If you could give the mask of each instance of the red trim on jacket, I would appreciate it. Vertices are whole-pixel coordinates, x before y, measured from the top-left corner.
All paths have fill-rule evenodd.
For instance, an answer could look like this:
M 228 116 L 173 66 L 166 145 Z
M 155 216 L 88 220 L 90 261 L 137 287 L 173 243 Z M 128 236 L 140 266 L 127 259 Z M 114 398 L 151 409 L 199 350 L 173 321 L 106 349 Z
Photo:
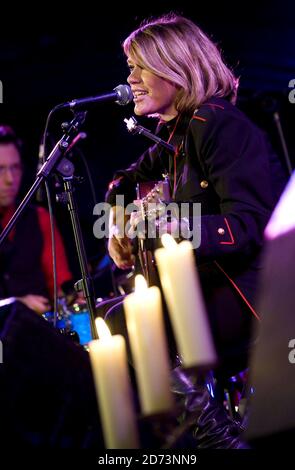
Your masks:
M 221 241 L 218 243 L 223 244 L 231 245 L 235 244 L 235 241 L 231 230 L 228 222 L 225 216 L 224 219 L 224 220 L 230 235 L 230 241 Z
M 223 110 L 226 109 L 221 105 L 220 105 L 212 103 L 203 103 L 203 107 L 204 105 L 209 106 L 219 108 Z
M 205 122 L 208 120 L 199 116 L 193 115 L 192 119 L 201 120 L 199 121 Z

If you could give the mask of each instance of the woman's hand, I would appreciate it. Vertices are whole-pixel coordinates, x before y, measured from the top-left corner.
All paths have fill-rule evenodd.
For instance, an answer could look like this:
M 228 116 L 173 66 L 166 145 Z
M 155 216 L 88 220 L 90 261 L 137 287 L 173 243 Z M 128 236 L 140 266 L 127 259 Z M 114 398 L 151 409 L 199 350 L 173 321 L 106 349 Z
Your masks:
M 116 206 L 111 209 L 109 231 L 108 251 L 110 256 L 113 260 L 117 267 L 121 269 L 128 269 L 132 267 L 135 262 L 135 258 L 132 252 L 132 248 L 131 241 L 125 233 L 125 229 L 128 218 L 124 213 L 124 208 Z
M 111 257 L 118 268 L 123 269 L 128 269 L 133 266 L 135 262 L 135 258 L 132 252 L 132 246 L 130 241 L 128 237 L 121 238 L 117 237 L 115 234 L 109 238 L 108 247 L 110 257 Z

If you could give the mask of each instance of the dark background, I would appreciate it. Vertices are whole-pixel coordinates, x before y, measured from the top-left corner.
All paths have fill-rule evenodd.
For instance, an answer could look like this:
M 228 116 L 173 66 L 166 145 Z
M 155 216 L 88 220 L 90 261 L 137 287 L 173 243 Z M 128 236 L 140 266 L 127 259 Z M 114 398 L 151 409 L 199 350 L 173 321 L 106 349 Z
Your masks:
M 162 1 L 154 2 L 112 4 L 95 3 L 40 3 L 33 7 L 11 5 L 1 6 L 0 51 L 0 79 L 3 85 L 3 102 L 0 106 L 0 122 L 12 125 L 25 143 L 24 156 L 27 168 L 25 183 L 30 184 L 33 180 L 37 163 L 39 145 L 49 110 L 57 104 L 75 98 L 109 92 L 118 84 L 126 82 L 127 70 L 120 43 L 144 18 L 161 14 L 173 10 L 191 18 L 221 46 L 226 61 L 240 78 L 240 91 L 238 105 L 261 127 L 267 132 L 279 157 L 285 163 L 281 143 L 273 119 L 273 112 L 278 111 L 293 167 L 295 162 L 294 128 L 295 124 L 295 105 L 288 101 L 289 81 L 295 77 L 295 13 L 294 0 L 274 1 L 260 1 L 254 2 L 171 2 Z M 89 112 L 84 128 L 88 137 L 80 146 L 91 172 L 98 202 L 102 201 L 108 184 L 115 169 L 129 165 L 149 144 L 143 137 L 134 137 L 127 133 L 123 119 L 132 115 L 132 105 L 120 107 L 115 104 L 104 104 Z M 89 258 L 99 263 L 105 251 L 104 243 L 95 239 L 92 232 L 94 220 L 93 209 L 94 204 L 80 154 L 74 154 L 76 173 L 85 176 L 85 181 L 76 192 L 80 210 L 80 215 Z M 74 275 L 78 276 L 77 260 L 72 239 L 70 222 L 65 208 L 56 207 L 56 216 L 65 238 L 70 262 Z M 53 143 L 61 136 L 60 124 L 71 117 L 71 113 L 61 113 L 56 115 L 52 123 L 50 135 Z M 103 281 L 97 284 L 97 295 L 104 295 Z M 154 123 L 146 120 L 141 123 L 153 129 Z

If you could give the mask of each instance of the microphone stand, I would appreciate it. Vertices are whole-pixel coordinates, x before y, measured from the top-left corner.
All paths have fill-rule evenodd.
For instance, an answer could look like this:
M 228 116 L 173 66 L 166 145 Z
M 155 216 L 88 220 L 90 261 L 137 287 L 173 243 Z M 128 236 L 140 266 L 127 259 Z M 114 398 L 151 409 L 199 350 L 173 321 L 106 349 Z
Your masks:
M 285 160 L 289 175 L 292 175 L 293 170 L 289 153 L 285 138 L 282 127 L 279 113 L 278 111 L 274 111 L 273 116 L 274 121 L 277 128 L 278 133 L 280 140 Z
M 76 137 L 79 132 L 81 125 L 85 122 L 86 112 L 77 112 L 70 123 L 66 126 L 62 126 L 64 135 L 57 143 L 38 172 L 35 181 L 27 193 L 2 232 L 0 236 L 0 247 L 16 224 L 19 218 L 44 180 L 48 178 L 54 171 L 63 177 L 65 191 L 73 229 L 76 247 L 78 255 L 82 278 L 77 284 L 82 288 L 87 304 L 88 309 L 90 316 L 91 332 L 94 339 L 98 337 L 95 325 L 95 305 L 93 284 L 89 274 L 86 255 L 75 199 L 74 199 L 72 182 L 74 177 L 74 165 L 64 156 L 71 147 L 80 139 Z

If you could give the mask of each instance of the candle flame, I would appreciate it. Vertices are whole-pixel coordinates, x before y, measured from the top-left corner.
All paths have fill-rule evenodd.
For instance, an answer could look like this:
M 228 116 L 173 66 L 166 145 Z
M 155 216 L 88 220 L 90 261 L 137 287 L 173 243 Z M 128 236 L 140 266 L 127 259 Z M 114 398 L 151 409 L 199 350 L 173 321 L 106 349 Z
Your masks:
M 145 291 L 147 288 L 147 284 L 145 279 L 143 275 L 136 275 L 135 280 L 135 292 L 139 293 Z
M 162 235 L 161 240 L 163 247 L 167 249 L 176 249 L 174 248 L 178 245 L 177 244 L 175 240 L 170 234 L 166 233 Z
M 106 339 L 111 337 L 111 333 L 108 327 L 105 322 L 102 318 L 99 317 L 95 319 L 95 322 L 98 335 L 100 339 Z

